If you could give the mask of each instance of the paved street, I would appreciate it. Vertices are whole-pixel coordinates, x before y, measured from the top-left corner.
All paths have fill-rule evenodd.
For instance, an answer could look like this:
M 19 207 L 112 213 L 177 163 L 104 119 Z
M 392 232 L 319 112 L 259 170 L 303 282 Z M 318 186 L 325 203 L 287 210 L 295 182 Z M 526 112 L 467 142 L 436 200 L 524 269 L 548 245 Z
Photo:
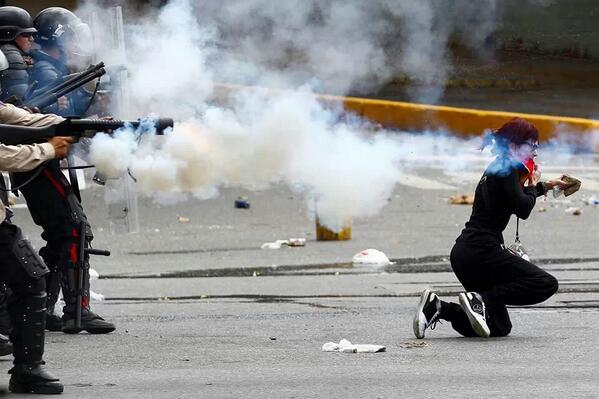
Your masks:
M 469 160 L 464 168 L 446 172 L 436 165 L 437 160 L 416 160 L 379 216 L 353 221 L 353 240 L 345 242 L 315 242 L 314 220 L 301 197 L 281 185 L 259 193 L 227 188 L 215 200 L 188 200 L 172 205 L 157 205 L 148 199 L 140 200 L 141 232 L 128 235 L 111 235 L 102 188 L 94 185 L 84 191 L 84 203 L 96 231 L 95 246 L 112 250 L 111 258 L 94 258 L 92 266 L 101 276 L 91 284 L 93 290 L 106 296 L 106 300 L 93 305 L 96 311 L 119 326 L 115 333 L 104 336 L 47 334 L 47 363 L 65 382 L 65 398 L 264 398 L 537 397 L 597 397 L 599 357 L 599 249 L 597 245 L 599 209 L 582 202 L 599 194 L 599 164 L 591 155 L 573 159 L 546 162 L 545 173 L 549 176 L 568 171 L 583 180 L 583 189 L 569 200 L 550 198 L 538 204 L 530 219 L 521 223 L 521 237 L 533 260 L 560 279 L 560 293 L 545 303 L 532 307 L 511 309 L 514 328 L 510 337 L 499 339 L 467 339 L 458 336 L 447 323 L 438 325 L 423 342 L 414 339 L 410 324 L 420 291 L 429 285 L 449 301 L 461 290 L 447 262 L 452 243 L 470 214 L 470 206 L 448 205 L 449 195 L 471 193 L 484 167 L 484 159 Z M 356 343 L 386 345 L 387 352 L 372 354 L 322 353 L 322 344 L 344 338 Z M 381 249 L 396 263 L 383 268 L 351 265 L 352 255 L 366 248 Z M 304 248 L 259 249 L 264 242 L 303 236 L 309 240 Z M 18 208 L 16 219 L 38 247 L 42 241 L 25 208 Z M 250 210 L 233 209 L 233 201 L 238 195 L 248 195 L 252 205 Z M 575 216 L 564 212 L 568 207 L 580 207 L 583 215 Z M 513 241 L 515 221 L 511 223 L 505 242 Z M 7 359 L 0 363 L 5 370 L 11 366 Z M 0 383 L 5 388 L 8 375 Z

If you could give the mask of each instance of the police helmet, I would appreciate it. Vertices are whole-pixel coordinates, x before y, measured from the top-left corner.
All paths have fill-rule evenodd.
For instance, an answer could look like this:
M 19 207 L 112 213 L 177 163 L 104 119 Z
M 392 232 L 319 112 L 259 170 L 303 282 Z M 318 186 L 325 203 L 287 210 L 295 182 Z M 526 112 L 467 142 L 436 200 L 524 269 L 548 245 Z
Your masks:
M 41 11 L 33 20 L 33 24 L 37 31 L 36 40 L 40 45 L 49 44 L 53 44 L 62 45 L 67 38 L 75 38 L 80 34 L 82 30 L 89 30 L 89 28 L 71 11 L 61 7 L 50 7 Z
M 13 6 L 4 6 L 0 8 L 0 42 L 7 42 L 14 41 L 16 37 L 22 34 L 33 34 L 37 32 L 33 25 L 30 14 L 25 10 L 21 8 Z

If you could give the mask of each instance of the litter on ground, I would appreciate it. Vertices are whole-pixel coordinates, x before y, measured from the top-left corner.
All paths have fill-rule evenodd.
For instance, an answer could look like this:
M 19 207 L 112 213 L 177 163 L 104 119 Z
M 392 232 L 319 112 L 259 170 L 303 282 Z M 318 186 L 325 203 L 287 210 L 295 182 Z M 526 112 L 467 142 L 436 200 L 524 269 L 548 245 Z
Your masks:
M 463 195 L 458 195 L 452 196 L 448 199 L 449 204 L 456 205 L 472 205 L 474 202 L 474 195 L 470 194 L 461 194 Z
M 388 257 L 382 252 L 378 250 L 374 249 L 366 249 L 355 255 L 351 261 L 355 264 L 362 264 L 382 266 L 392 264 Z
M 352 344 L 349 340 L 343 339 L 338 343 L 331 342 L 325 343 L 322 347 L 322 351 L 327 352 L 359 353 L 369 353 L 386 352 L 386 346 L 367 344 Z

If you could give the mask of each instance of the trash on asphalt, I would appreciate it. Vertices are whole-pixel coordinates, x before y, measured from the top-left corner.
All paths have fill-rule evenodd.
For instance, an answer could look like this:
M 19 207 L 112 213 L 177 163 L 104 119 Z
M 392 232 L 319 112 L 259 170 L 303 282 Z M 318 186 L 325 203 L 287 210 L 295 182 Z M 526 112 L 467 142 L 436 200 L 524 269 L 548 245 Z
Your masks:
M 378 250 L 374 249 L 366 249 L 357 254 L 352 258 L 352 262 L 355 264 L 380 265 L 379 266 L 392 264 L 388 257 L 382 252 Z
M 273 242 L 269 242 L 262 244 L 261 249 L 279 249 L 283 246 L 294 247 L 304 247 L 306 244 L 306 238 L 291 238 L 286 240 L 277 240 Z
M 599 198 L 593 196 L 584 201 L 588 205 L 595 206 L 599 206 Z
M 90 298 L 92 302 L 102 302 L 105 300 L 105 296 L 103 294 L 94 292 L 93 290 L 90 290 Z
M 540 213 L 548 211 L 547 210 L 547 209 L 543 207 L 541 207 L 536 211 Z
M 401 348 L 405 348 L 409 349 L 414 348 L 420 348 L 427 347 L 428 345 L 428 343 L 424 341 L 408 341 L 404 342 L 399 345 Z
M 277 240 L 273 242 L 269 242 L 262 244 L 261 248 L 264 249 L 279 249 L 284 245 L 288 245 L 288 240 Z
M 458 195 L 452 196 L 448 199 L 449 204 L 456 205 L 472 205 L 474 202 L 474 195 L 472 194 L 461 194 L 463 195 Z
M 568 175 L 562 175 L 560 179 L 566 183 L 566 185 L 563 189 L 556 185 L 553 189 L 553 196 L 556 198 L 562 195 L 562 194 L 567 197 L 573 194 L 579 190 L 581 186 L 581 181 L 578 179 Z
M 289 238 L 288 241 L 288 246 L 293 247 L 302 247 L 306 245 L 306 239 L 304 238 Z
M 89 275 L 90 281 L 91 281 L 99 279 L 99 274 L 95 269 L 91 268 L 89 270 Z
M 183 224 L 191 222 L 190 221 L 190 219 L 186 217 L 179 215 L 177 215 L 177 218 L 178 222 Z
M 581 215 L 582 213 L 582 209 L 578 207 L 570 207 L 565 210 L 565 213 L 573 215 Z
M 234 203 L 235 208 L 240 209 L 249 209 L 250 207 L 250 203 L 248 198 L 244 196 L 241 196 L 237 198 Z
M 353 344 L 349 341 L 343 338 L 339 343 L 329 342 L 325 343 L 322 347 L 322 351 L 327 352 L 359 353 L 370 353 L 385 352 L 386 348 L 385 346 L 369 344 Z

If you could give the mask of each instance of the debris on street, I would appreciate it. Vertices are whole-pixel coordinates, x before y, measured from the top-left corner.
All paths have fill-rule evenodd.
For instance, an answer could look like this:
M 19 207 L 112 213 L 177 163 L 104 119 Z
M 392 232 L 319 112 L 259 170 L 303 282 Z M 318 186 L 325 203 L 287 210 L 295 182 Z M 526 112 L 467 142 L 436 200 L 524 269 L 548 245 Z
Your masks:
M 248 197 L 243 196 L 239 196 L 235 201 L 234 204 L 235 208 L 240 209 L 249 209 L 251 205 L 250 204 Z
M 414 348 L 420 348 L 427 347 L 428 345 L 428 343 L 424 341 L 408 341 L 404 342 L 399 345 L 401 348 L 405 348 L 409 349 Z
M 90 297 L 91 301 L 95 303 L 102 302 L 105 300 L 105 296 L 102 294 L 94 292 L 96 291 L 90 290 Z
M 353 344 L 349 341 L 343 338 L 339 343 L 329 342 L 322 345 L 322 351 L 327 352 L 359 353 L 369 353 L 386 352 L 386 346 L 367 344 Z
M 294 247 L 304 247 L 306 244 L 306 238 L 291 238 L 286 240 L 277 240 L 273 242 L 269 242 L 262 244 L 261 249 L 279 249 L 283 246 Z
M 306 245 L 306 239 L 304 238 L 289 238 L 288 241 L 288 246 L 293 247 L 302 247 Z
M 472 205 L 474 202 L 474 195 L 472 194 L 461 194 L 463 195 L 459 195 L 451 196 L 448 201 L 450 205 Z
M 362 264 L 383 266 L 392 264 L 388 257 L 382 252 L 378 250 L 374 249 L 366 249 L 357 254 L 351 259 L 354 264 Z
M 177 219 L 179 223 L 185 224 L 190 222 L 190 219 L 186 217 L 179 215 L 177 215 Z
M 565 212 L 568 214 L 575 215 L 577 216 L 582 214 L 582 209 L 578 207 L 570 207 L 565 210 Z
M 592 206 L 599 206 L 599 198 L 593 196 L 584 201 L 586 204 Z

